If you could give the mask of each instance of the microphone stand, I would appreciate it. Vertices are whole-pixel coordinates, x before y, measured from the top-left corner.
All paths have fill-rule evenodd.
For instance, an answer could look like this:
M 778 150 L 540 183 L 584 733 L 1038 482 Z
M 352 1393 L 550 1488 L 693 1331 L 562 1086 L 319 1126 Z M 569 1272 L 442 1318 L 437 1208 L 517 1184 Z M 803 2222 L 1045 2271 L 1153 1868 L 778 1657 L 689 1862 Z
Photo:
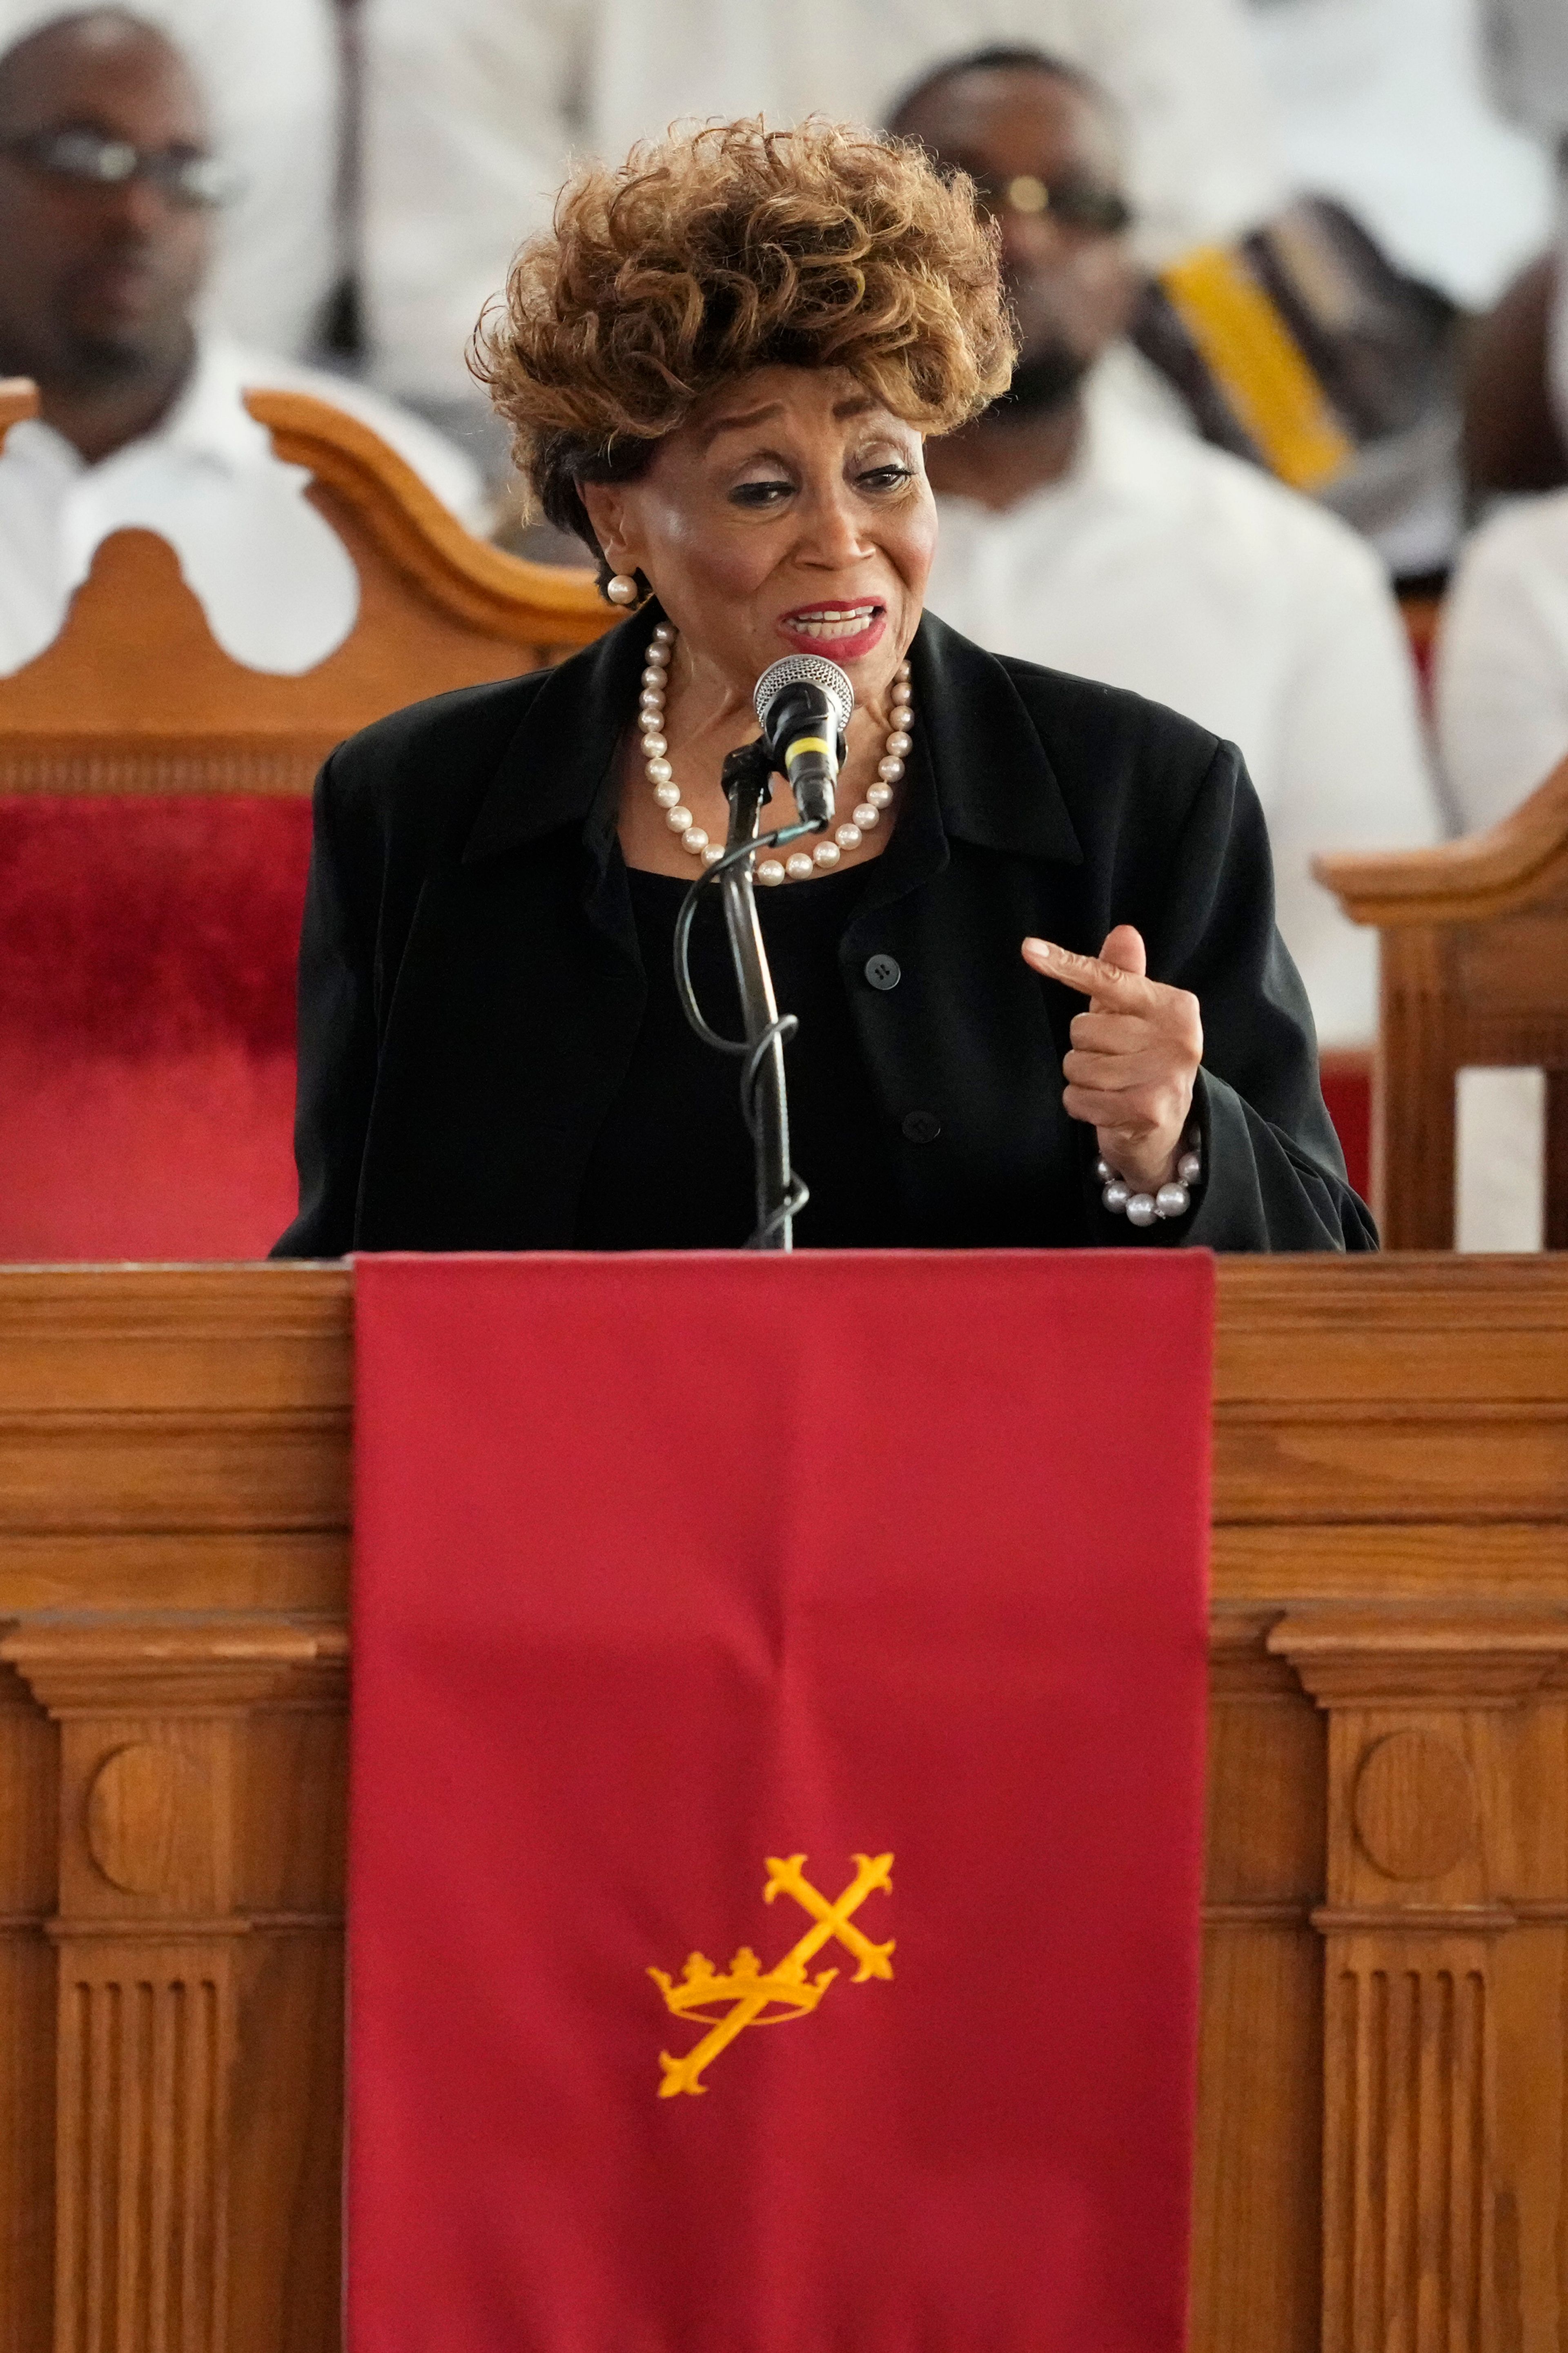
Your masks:
M 793 1016 L 780 1020 L 768 958 L 755 903 L 751 858 L 725 865 L 720 879 L 727 932 L 738 986 L 748 1061 L 749 1124 L 754 1144 L 756 1220 L 752 1247 L 788 1251 L 794 1248 L 793 1219 L 808 1196 L 792 1170 L 784 1048 L 796 1026 Z M 760 740 L 728 755 L 721 776 L 730 808 L 726 856 L 758 839 L 762 810 L 771 798 L 771 762 L 765 744 Z
M 759 832 L 761 810 L 771 798 L 771 757 L 762 739 L 727 755 L 721 776 L 731 811 L 726 849 L 689 889 L 677 920 L 673 965 L 678 996 L 689 1027 L 712 1050 L 744 1059 L 740 1092 L 743 1119 L 754 1144 L 757 1222 L 747 1247 L 762 1250 L 793 1250 L 793 1219 L 805 1205 L 810 1194 L 791 1166 L 784 1050 L 799 1027 L 795 1014 L 779 1014 L 755 902 L 751 871 L 759 848 L 776 850 L 823 828 L 828 817 L 821 815 L 764 835 Z M 702 894 L 716 886 L 721 892 L 741 1002 L 744 1037 L 738 1040 L 722 1037 L 708 1024 L 693 991 L 689 964 L 691 926 Z

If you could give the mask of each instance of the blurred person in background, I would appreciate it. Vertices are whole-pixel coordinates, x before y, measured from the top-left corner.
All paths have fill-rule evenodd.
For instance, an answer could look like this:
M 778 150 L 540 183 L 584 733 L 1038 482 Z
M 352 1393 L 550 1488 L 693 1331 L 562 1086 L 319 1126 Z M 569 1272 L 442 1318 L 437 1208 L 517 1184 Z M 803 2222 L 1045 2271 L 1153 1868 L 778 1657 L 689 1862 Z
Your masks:
M 1550 156 L 1542 140 L 1507 119 L 1489 78 L 1486 9 L 1515 0 L 1249 0 L 1258 54 L 1268 85 L 1285 162 L 1295 185 L 1345 204 L 1397 268 L 1472 314 L 1493 303 L 1510 276 L 1539 249 L 1551 227 Z M 1533 0 L 1531 4 L 1561 12 L 1563 0 Z
M 1535 251 L 1550 222 L 1550 173 L 1540 142 L 1505 121 L 1486 87 L 1479 0 L 1251 0 L 1248 17 L 1273 106 L 1281 164 L 1296 192 L 1291 204 L 1226 257 L 1196 257 L 1161 281 L 1170 304 L 1152 304 L 1137 327 L 1140 342 L 1159 357 L 1158 329 L 1177 342 L 1178 355 L 1220 414 L 1197 417 L 1207 437 L 1268 464 L 1294 487 L 1306 490 L 1370 538 L 1404 592 L 1432 597 L 1439 590 L 1465 530 L 1462 360 L 1471 317 L 1494 301 L 1510 272 Z M 1194 348 L 1179 354 L 1182 328 Z
M 342 92 L 339 11 L 334 0 L 267 0 L 250 6 L 237 0 L 138 0 L 137 14 L 163 32 L 188 58 L 215 110 L 216 141 L 235 183 L 204 294 L 203 318 L 258 347 L 294 356 L 308 356 L 319 340 L 325 308 L 342 275 L 344 260 L 338 209 Z M 0 0 L 0 53 L 65 13 L 58 0 Z
M 0 55 L 0 375 L 34 378 L 41 395 L 41 417 L 13 428 L 0 455 L 0 671 L 16 670 L 52 640 L 100 541 L 118 527 L 143 525 L 170 539 L 225 650 L 256 668 L 293 672 L 313 666 L 349 632 L 358 606 L 358 576 L 343 543 L 305 499 L 308 476 L 275 459 L 268 437 L 241 406 L 246 387 L 307 390 L 350 410 L 383 436 L 469 527 L 483 528 L 487 508 L 475 470 L 423 422 L 335 377 L 252 350 L 194 323 L 210 268 L 226 166 L 216 156 L 205 104 L 189 65 L 163 32 L 116 8 L 59 17 Z
M 673 120 L 764 116 L 772 124 L 794 124 L 812 113 L 875 124 L 915 74 L 980 38 L 1044 40 L 1095 72 L 1115 96 L 1129 123 L 1129 167 L 1145 259 L 1154 263 L 1203 239 L 1231 237 L 1268 216 L 1283 197 L 1242 0 L 797 0 L 786 9 L 731 0 L 363 0 L 366 73 L 363 283 L 372 369 L 376 382 L 457 431 L 494 434 L 463 361 L 475 317 L 501 286 L 517 241 L 548 225 L 555 193 L 573 153 L 620 158 L 638 139 L 661 136 Z M 506 460 L 495 436 L 497 473 Z
M 1483 522 L 1466 549 L 1443 612 L 1436 661 L 1436 707 L 1439 748 L 1447 786 L 1467 831 L 1489 827 L 1518 807 L 1568 753 L 1568 491 L 1558 491 L 1510 504 Z M 1563 0 L 1485 0 L 1491 73 L 1499 101 L 1557 158 L 1559 220 L 1556 248 L 1522 275 L 1483 328 L 1472 365 L 1470 439 L 1482 488 L 1542 492 L 1568 478 L 1568 8 Z
M 1549 490 L 1568 481 L 1568 10 L 1562 0 L 1484 0 L 1491 83 L 1500 107 L 1556 161 L 1556 216 L 1552 243 L 1510 285 L 1473 340 L 1468 370 L 1467 446 L 1473 480 L 1482 491 L 1521 492 Z
M 1260 795 L 1273 846 L 1280 930 L 1305 981 L 1322 1042 L 1360 1045 L 1375 1030 L 1375 936 L 1347 923 L 1308 869 L 1316 850 L 1429 843 L 1441 830 L 1420 736 L 1412 669 L 1398 616 L 1376 558 L 1346 526 L 1252 467 L 1141 410 L 1117 389 L 1118 343 L 1137 297 L 1117 135 L 1102 95 L 1078 71 L 1032 51 L 990 51 L 958 59 L 910 93 L 892 127 L 973 176 L 1000 224 L 1005 278 L 1019 328 L 1020 357 L 1011 390 L 970 427 L 926 451 L 942 521 L 931 598 L 950 623 L 992 649 L 1141 691 L 1239 744 Z
M 1510 505 L 1485 522 L 1468 543 L 1445 605 L 1436 644 L 1435 700 L 1439 753 L 1447 790 L 1466 831 L 1488 828 L 1516 808 L 1568 754 L 1568 490 Z

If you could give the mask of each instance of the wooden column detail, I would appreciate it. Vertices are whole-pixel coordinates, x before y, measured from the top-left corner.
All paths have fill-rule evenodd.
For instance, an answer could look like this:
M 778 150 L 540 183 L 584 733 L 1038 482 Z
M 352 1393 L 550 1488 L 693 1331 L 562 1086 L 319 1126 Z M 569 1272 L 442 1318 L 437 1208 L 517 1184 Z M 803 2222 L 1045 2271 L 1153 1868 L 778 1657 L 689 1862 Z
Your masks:
M 1507 2302 L 1498 2242 L 1496 1943 L 1520 1922 L 1506 1895 L 1513 1882 L 1518 1790 L 1511 1787 L 1508 1715 L 1546 1686 L 1568 1658 L 1568 1618 L 1437 1620 L 1318 1613 L 1286 1616 L 1268 1639 L 1330 1718 L 1327 1901 L 1312 1916 L 1325 1944 L 1323 2353 L 1504 2353 Z
M 236 1907 L 237 1745 L 247 1709 L 279 1695 L 296 1672 L 314 1673 L 334 1637 L 281 1620 L 228 1619 L 35 1620 L 0 1643 L 0 1651 L 60 1726 L 59 1910 L 48 1926 L 58 1957 L 55 2353 L 221 2353 L 228 2338 L 229 2104 L 237 2022 L 237 1949 L 250 1923 Z
M 1455 1237 L 1456 1080 L 1461 1055 L 1450 990 L 1447 945 L 1444 934 L 1432 925 L 1384 932 L 1380 944 L 1382 1006 L 1373 1111 L 1373 1201 L 1386 1249 L 1453 1249 Z

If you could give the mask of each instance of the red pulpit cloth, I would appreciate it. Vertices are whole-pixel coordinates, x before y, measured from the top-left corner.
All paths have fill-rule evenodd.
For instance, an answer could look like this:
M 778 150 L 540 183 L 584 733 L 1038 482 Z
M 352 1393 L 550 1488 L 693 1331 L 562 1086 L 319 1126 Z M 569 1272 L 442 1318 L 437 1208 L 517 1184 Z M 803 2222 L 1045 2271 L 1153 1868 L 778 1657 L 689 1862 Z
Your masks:
M 1132 1247 L 1124 1252 L 360 1260 L 351 1915 L 350 2343 L 352 2353 L 1173 2353 L 1184 2342 L 1200 1880 L 1212 1265 L 1205 1256 Z

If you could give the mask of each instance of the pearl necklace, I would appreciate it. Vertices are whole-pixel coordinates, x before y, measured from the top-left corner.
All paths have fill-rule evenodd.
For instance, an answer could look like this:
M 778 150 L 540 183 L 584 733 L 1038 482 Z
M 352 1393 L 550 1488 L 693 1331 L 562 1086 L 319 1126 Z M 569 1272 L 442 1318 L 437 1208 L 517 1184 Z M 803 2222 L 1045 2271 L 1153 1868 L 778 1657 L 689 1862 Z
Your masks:
M 837 866 L 845 852 L 858 849 L 890 804 L 911 745 L 910 666 L 904 660 L 895 675 L 890 709 L 891 723 L 875 782 L 853 811 L 852 819 L 838 826 L 831 839 L 820 839 L 810 852 L 799 849 L 785 860 L 765 857 L 755 865 L 754 881 L 769 888 L 810 877 L 815 871 Z M 642 675 L 638 719 L 645 771 L 670 831 L 679 836 L 683 849 L 707 866 L 715 863 L 725 852 L 693 818 L 673 777 L 664 724 L 668 673 L 678 632 L 668 622 L 657 625 Z

